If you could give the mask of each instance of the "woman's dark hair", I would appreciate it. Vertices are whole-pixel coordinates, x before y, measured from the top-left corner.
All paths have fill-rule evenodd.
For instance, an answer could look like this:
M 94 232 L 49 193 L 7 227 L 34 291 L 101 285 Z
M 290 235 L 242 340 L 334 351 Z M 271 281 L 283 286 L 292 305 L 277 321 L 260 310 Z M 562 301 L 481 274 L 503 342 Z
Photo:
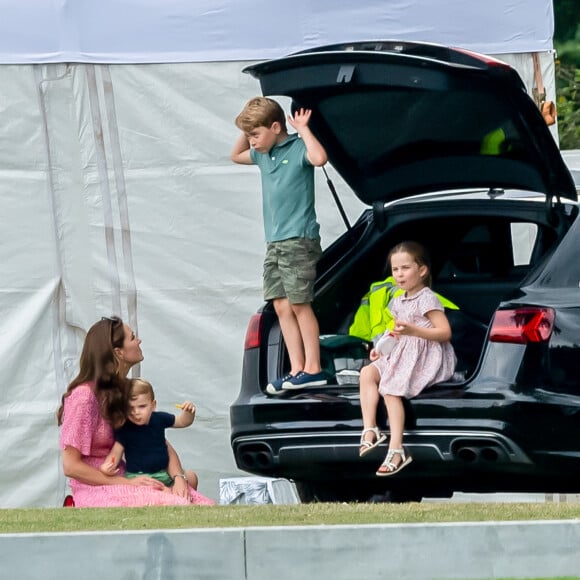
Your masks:
M 61 400 L 61 404 L 57 412 L 58 425 L 62 424 L 64 401 L 78 385 L 90 382 L 94 382 L 96 386 L 96 395 L 99 400 L 102 418 L 110 422 L 115 429 L 125 422 L 129 380 L 118 375 L 119 364 L 114 352 L 114 348 L 122 348 L 125 339 L 123 321 L 118 317 L 104 318 L 92 325 L 87 333 L 80 358 L 80 368 L 79 373 L 69 385 Z
M 392 254 L 404 252 L 410 254 L 418 265 L 427 267 L 427 273 L 423 279 L 426 286 L 431 287 L 432 283 L 430 259 L 426 250 L 422 245 L 414 241 L 403 241 L 391 249 L 388 255 L 387 263 L 390 270 Z

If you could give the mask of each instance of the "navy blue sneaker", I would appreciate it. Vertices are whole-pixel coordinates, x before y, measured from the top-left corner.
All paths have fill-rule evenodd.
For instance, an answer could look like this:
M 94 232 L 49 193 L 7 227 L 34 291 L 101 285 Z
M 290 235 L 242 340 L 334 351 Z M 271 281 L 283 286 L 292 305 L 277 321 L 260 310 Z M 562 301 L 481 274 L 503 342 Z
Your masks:
M 282 389 L 287 390 L 300 389 L 305 387 L 322 386 L 327 384 L 326 374 L 322 371 L 318 373 L 312 374 L 301 371 L 294 376 L 282 382 Z
M 284 382 L 288 381 L 294 377 L 289 373 L 269 383 L 266 387 L 266 392 L 271 395 L 278 395 L 283 394 L 283 390 L 282 386 Z

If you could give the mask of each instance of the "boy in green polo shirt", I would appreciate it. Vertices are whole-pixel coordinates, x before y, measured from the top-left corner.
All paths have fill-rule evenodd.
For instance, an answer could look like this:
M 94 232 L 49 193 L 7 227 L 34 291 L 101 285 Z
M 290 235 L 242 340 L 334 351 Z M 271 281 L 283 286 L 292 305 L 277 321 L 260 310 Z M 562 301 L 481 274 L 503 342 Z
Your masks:
M 270 98 L 257 97 L 250 100 L 235 120 L 235 124 L 242 132 L 231 153 L 231 160 L 240 164 L 257 164 L 261 173 L 264 225 L 267 248 L 264 264 L 264 299 L 273 301 L 290 359 L 290 372 L 268 384 L 266 390 L 269 395 L 278 395 L 290 390 L 327 384 L 326 376 L 320 365 L 319 326 L 311 305 L 316 274 L 316 265 L 321 255 L 319 231 L 314 204 L 314 166 L 323 166 L 327 160 L 326 151 L 312 133 L 308 125 L 312 111 L 305 109 L 298 109 L 293 117 L 288 116 L 288 123 L 298 132 L 288 136 L 284 111 L 278 103 Z

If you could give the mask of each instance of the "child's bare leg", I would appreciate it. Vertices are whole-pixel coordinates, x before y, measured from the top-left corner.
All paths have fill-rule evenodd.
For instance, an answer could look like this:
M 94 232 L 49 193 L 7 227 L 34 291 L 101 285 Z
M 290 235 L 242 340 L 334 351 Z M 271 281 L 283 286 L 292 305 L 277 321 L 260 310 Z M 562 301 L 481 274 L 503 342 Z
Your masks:
M 387 410 L 390 434 L 390 439 L 389 448 L 401 448 L 402 444 L 405 418 L 405 413 L 402 398 L 398 396 L 389 395 L 385 395 L 384 399 Z
M 377 408 L 380 398 L 378 387 L 380 376 L 378 369 L 371 364 L 361 368 L 359 390 L 360 402 L 363 424 L 363 429 L 376 427 L 376 418 Z M 376 436 L 371 432 L 364 433 L 364 439 L 374 443 Z
M 293 310 L 287 298 L 278 298 L 273 301 L 274 307 L 279 320 L 282 333 L 289 355 L 291 368 L 290 373 L 294 375 L 303 370 L 305 361 L 303 343 L 299 325 Z
M 193 489 L 197 490 L 198 484 L 198 479 L 197 474 L 193 471 L 189 470 L 185 470 L 184 472 L 187 478 L 188 483 Z
M 385 395 L 384 399 L 387 410 L 390 434 L 389 445 L 389 450 L 402 448 L 405 414 L 402 398 L 398 396 L 389 395 Z M 402 459 L 399 454 L 395 454 L 390 461 L 397 466 L 402 463 Z M 385 465 L 381 465 L 378 470 L 378 473 L 387 473 L 391 470 Z
M 301 336 L 301 341 L 303 345 L 305 358 L 303 370 L 309 374 L 316 374 L 321 372 L 320 355 L 320 346 L 319 327 L 318 322 L 310 303 L 303 303 L 301 304 L 290 304 L 299 328 L 299 332 Z

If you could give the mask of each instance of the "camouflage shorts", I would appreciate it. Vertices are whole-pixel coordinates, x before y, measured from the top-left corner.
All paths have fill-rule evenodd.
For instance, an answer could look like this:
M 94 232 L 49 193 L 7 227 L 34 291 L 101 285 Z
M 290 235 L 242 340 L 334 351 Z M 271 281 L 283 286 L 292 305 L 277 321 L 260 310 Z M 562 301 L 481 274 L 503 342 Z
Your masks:
M 278 298 L 286 298 L 294 304 L 312 303 L 314 292 L 314 284 L 316 277 L 316 265 L 322 254 L 320 239 L 294 238 L 285 240 L 268 243 L 264 266 L 263 280 L 264 300 L 272 300 Z

